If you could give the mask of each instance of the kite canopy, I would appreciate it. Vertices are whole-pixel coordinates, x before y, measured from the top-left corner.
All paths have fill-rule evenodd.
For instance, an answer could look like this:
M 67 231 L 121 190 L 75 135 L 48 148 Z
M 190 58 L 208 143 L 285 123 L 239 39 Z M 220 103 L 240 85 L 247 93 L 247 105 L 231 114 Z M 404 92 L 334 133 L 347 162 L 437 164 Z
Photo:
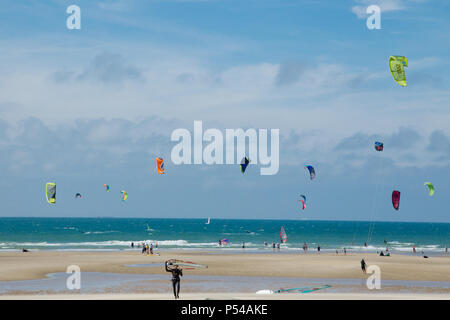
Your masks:
M 286 243 L 287 239 L 287 236 L 284 228 L 282 225 L 280 232 L 280 239 L 282 243 Z
M 157 170 L 158 174 L 164 174 L 164 161 L 163 159 L 158 157 L 157 159 L 156 157 Z
M 400 191 L 394 190 L 392 193 L 392 203 L 395 210 L 399 210 L 400 195 Z
M 105 189 L 108 193 L 110 189 L 109 185 L 105 184 L 104 185 Z
M 47 202 L 51 204 L 55 204 L 56 202 L 56 184 L 54 183 L 48 182 L 46 185 L 46 196 Z
M 298 200 L 302 203 L 302 210 L 305 210 L 306 206 L 306 197 L 305 195 L 301 195 L 299 196 L 303 199 Z
M 310 179 L 313 180 L 315 177 L 315 171 L 313 167 L 309 165 L 306 165 L 305 168 L 309 171 L 310 175 Z
M 128 196 L 126 191 L 124 190 L 121 191 L 122 195 L 122 201 L 125 201 L 126 200 Z
M 240 168 L 241 168 L 241 172 L 244 173 L 245 173 L 245 171 L 247 167 L 250 162 L 250 159 L 248 157 L 244 157 L 241 161 Z
M 408 67 L 407 58 L 403 56 L 390 56 L 389 61 L 389 65 L 391 73 L 395 81 L 401 86 L 406 87 L 406 85 L 407 87 L 404 67 Z
M 226 245 L 230 242 L 229 241 L 228 239 L 223 239 L 219 241 L 222 242 L 220 243 Z
M 82 197 L 80 193 L 76 193 L 75 198 L 81 198 Z
M 375 147 L 376 151 L 383 151 L 384 145 L 382 142 L 375 142 Z
M 431 196 L 433 195 L 435 190 L 433 184 L 429 182 L 426 182 L 423 184 L 427 186 L 429 191 L 429 195 Z
M 306 204 L 304 200 L 301 199 L 299 200 L 302 204 L 302 210 L 305 210 L 306 206 Z

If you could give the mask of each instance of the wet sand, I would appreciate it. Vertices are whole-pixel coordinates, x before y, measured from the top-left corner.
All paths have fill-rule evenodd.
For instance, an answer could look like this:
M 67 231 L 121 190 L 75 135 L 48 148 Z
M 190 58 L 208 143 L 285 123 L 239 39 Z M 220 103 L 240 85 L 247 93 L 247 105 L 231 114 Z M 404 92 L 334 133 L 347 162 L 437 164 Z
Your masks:
M 164 268 L 158 265 L 169 259 L 179 259 L 193 261 L 200 264 L 208 265 L 207 269 L 188 270 L 192 275 L 242 276 L 292 277 L 311 278 L 367 278 L 360 270 L 360 261 L 363 257 L 368 265 L 378 265 L 381 269 L 382 279 L 389 280 L 440 281 L 450 281 L 450 256 L 432 257 L 425 259 L 420 256 L 414 256 L 394 255 L 390 257 L 381 257 L 375 254 L 352 253 L 347 255 L 290 253 L 286 254 L 269 253 L 265 254 L 209 254 L 203 251 L 164 251 L 157 255 L 150 256 L 142 255 L 137 251 L 95 252 L 43 251 L 23 253 L 19 252 L 0 252 L 0 281 L 23 280 L 44 278 L 48 273 L 66 272 L 68 265 L 78 265 L 82 272 L 134 273 L 165 274 Z M 125 265 L 155 264 L 155 266 L 132 268 Z
M 129 274 L 146 274 L 170 276 L 165 271 L 162 265 L 168 259 L 177 259 L 193 261 L 197 263 L 208 265 L 207 269 L 187 270 L 183 281 L 188 280 L 190 276 L 232 276 L 255 277 L 332 279 L 367 279 L 369 275 L 361 273 L 360 261 L 363 257 L 369 266 L 376 265 L 380 267 L 382 280 L 427 281 L 450 282 L 450 256 L 444 256 L 425 259 L 421 256 L 394 255 L 390 257 L 381 257 L 375 254 L 359 253 L 351 253 L 346 255 L 290 253 L 279 254 L 275 253 L 236 253 L 218 254 L 217 251 L 209 253 L 204 251 L 164 251 L 157 255 L 150 256 L 142 255 L 137 251 L 95 252 L 62 251 L 12 252 L 0 252 L 0 281 L 10 281 L 40 279 L 45 278 L 48 274 L 66 272 L 68 265 L 78 265 L 82 272 L 93 272 Z M 323 290 L 306 295 L 281 294 L 265 296 L 247 293 L 215 292 L 196 293 L 187 292 L 182 296 L 186 299 L 263 299 L 308 299 L 314 297 L 328 299 L 365 299 L 365 293 L 327 293 Z M 399 299 L 450 298 L 450 289 L 445 289 L 438 293 L 423 294 L 390 291 L 380 294 L 368 294 L 367 299 L 377 299 L 382 298 Z M 100 293 L 95 297 L 107 299 L 172 299 L 169 287 L 168 294 L 129 292 L 125 295 L 120 292 Z M 56 294 L 32 295 L 16 292 L 12 297 L 19 298 L 54 298 L 59 299 L 84 298 L 88 299 L 91 294 Z M 2 295 L 1 299 L 8 298 L 8 295 Z

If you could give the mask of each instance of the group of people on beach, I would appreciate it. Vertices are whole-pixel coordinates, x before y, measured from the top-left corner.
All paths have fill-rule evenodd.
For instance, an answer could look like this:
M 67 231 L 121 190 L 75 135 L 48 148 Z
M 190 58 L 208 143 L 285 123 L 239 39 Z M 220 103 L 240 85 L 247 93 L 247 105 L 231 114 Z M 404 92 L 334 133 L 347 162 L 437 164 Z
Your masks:
M 142 247 L 141 254 L 148 254 L 152 255 L 153 253 L 154 246 L 153 243 L 150 243 L 150 245 L 147 243 L 141 242 L 143 243 L 138 243 L 137 247 L 140 248 Z M 131 242 L 131 243 L 130 247 L 133 248 L 135 247 L 134 242 Z M 159 243 L 155 242 L 155 248 L 158 248 L 158 244 Z

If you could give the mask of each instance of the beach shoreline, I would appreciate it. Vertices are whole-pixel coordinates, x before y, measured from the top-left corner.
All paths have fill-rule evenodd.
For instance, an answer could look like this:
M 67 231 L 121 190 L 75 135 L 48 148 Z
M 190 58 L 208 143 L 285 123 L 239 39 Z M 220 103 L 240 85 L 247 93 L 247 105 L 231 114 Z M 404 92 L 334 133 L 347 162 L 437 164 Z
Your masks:
M 205 251 L 167 250 L 154 255 L 144 255 L 137 251 L 111 251 L 105 252 L 75 251 L 0 252 L 0 299 L 137 299 L 164 300 L 173 298 L 169 281 L 171 276 L 164 269 L 164 262 L 169 259 L 179 259 L 207 265 L 208 268 L 185 270 L 183 280 L 182 293 L 183 299 L 197 300 L 210 299 L 224 300 L 231 299 L 258 300 L 328 299 L 450 299 L 450 257 L 446 256 L 425 258 L 418 256 L 394 255 L 386 258 L 372 253 L 350 253 L 346 255 L 325 253 L 286 253 L 282 254 L 272 253 L 221 254 L 214 251 Z M 305 294 L 274 294 L 268 295 L 254 294 L 261 289 L 272 289 L 303 284 L 307 285 L 331 282 L 333 288 Z M 380 266 L 381 278 L 385 283 L 399 281 L 389 286 L 383 286 L 383 290 L 367 290 L 365 283 L 370 274 L 363 274 L 360 267 L 360 261 L 364 258 L 369 265 Z M 67 267 L 73 265 L 80 266 L 84 292 L 73 293 L 66 289 Z M 55 281 L 55 276 L 59 277 L 58 290 L 45 289 L 50 280 Z M 21 285 L 4 291 L 4 287 L 18 282 Z M 117 280 L 122 277 L 123 283 Z
M 140 251 L 115 251 L 107 252 L 79 251 L 73 252 L 59 251 L 13 252 L 0 252 L 0 281 L 27 280 L 44 278 L 48 274 L 60 272 L 66 272 L 67 266 L 76 265 L 83 271 L 89 272 L 166 274 L 164 268 L 155 266 L 137 268 L 127 267 L 127 265 L 152 264 L 160 264 L 169 259 L 191 260 L 197 263 L 208 265 L 208 269 L 199 269 L 189 270 L 189 274 L 198 275 L 227 276 L 253 276 L 317 278 L 361 278 L 363 275 L 360 268 L 360 261 L 363 257 L 368 265 L 378 265 L 381 269 L 383 279 L 396 280 L 437 281 L 450 281 L 450 256 L 438 256 L 425 259 L 421 256 L 393 255 L 389 257 L 384 257 L 371 253 L 326 254 L 285 253 L 281 254 L 272 253 L 222 254 L 212 251 L 179 251 L 172 250 L 159 252 L 151 256 L 141 254 Z

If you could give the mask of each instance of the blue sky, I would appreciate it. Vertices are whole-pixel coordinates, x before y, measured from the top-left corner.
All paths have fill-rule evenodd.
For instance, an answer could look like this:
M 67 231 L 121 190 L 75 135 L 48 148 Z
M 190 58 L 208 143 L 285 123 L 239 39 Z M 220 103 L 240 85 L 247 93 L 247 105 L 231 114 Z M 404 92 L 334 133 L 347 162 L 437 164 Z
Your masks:
M 324 219 L 407 221 L 450 221 L 448 198 L 450 191 L 450 63 L 450 2 L 435 0 L 264 1 L 200 0 L 21 1 L 4 1 L 0 9 L 0 144 L 2 176 L 0 190 L 4 200 L 0 204 L 0 216 L 181 217 Z M 280 170 L 276 176 L 260 176 L 258 165 L 251 165 L 243 177 L 238 166 L 175 165 L 170 162 L 171 132 L 177 128 L 193 129 L 193 120 L 202 120 L 205 128 L 280 128 Z M 408 87 L 403 89 L 394 82 L 387 67 L 389 55 L 407 55 L 409 65 L 406 71 Z M 373 3 L 381 7 L 381 30 L 367 30 L 365 8 Z M 81 7 L 81 30 L 68 30 L 66 8 L 73 3 Z M 56 206 L 49 206 L 44 199 L 44 184 L 53 180 L 58 186 Z M 392 210 L 390 198 L 393 189 L 403 192 L 399 212 Z M 158 176 L 155 169 L 155 156 L 166 158 L 166 176 Z M 311 183 L 303 167 L 306 163 L 316 166 L 317 178 Z M 301 213 L 297 202 L 300 193 L 308 196 L 308 209 Z M 436 195 L 428 197 L 424 181 L 432 181 L 436 187 Z M 385 141 L 385 151 L 377 154 L 372 147 L 375 140 Z M 128 191 L 129 199 L 125 204 L 119 200 L 122 188 Z M 72 198 L 77 191 L 85 195 L 80 202 Z M 107 195 L 102 188 L 108 182 L 112 190 Z

